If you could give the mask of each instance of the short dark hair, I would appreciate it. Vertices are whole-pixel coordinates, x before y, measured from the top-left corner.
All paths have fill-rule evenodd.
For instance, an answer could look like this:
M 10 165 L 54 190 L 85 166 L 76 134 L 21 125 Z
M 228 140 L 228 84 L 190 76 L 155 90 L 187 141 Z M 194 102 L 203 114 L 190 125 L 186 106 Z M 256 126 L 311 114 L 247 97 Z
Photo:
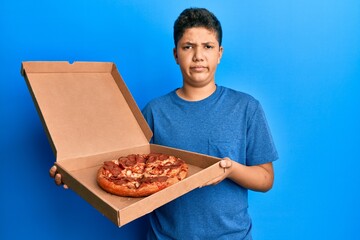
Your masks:
M 215 32 L 218 40 L 220 47 L 222 42 L 222 30 L 220 22 L 213 13 L 208 10 L 204 8 L 188 8 L 183 11 L 176 20 L 174 24 L 174 42 L 176 47 L 178 42 L 183 35 L 186 29 L 196 27 L 203 27 L 207 29 Z

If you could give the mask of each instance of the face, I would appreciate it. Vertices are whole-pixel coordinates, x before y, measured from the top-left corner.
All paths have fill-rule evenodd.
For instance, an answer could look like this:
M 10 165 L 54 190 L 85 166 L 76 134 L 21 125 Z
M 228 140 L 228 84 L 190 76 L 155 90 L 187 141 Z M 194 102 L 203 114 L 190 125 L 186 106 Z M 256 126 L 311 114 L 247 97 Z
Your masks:
M 223 48 L 219 46 L 219 43 L 216 37 L 216 33 L 200 26 L 195 28 L 190 28 L 185 31 L 181 39 L 178 41 L 177 46 L 174 50 L 174 57 L 181 70 L 183 78 L 183 84 L 195 87 L 202 87 L 215 82 L 214 76 L 218 65 L 222 56 Z

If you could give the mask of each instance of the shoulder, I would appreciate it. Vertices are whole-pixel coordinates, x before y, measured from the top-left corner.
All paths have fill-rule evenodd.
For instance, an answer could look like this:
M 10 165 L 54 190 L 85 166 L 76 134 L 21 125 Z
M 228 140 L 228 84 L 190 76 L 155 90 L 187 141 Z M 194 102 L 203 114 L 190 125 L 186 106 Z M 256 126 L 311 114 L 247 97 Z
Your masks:
M 223 94 L 234 97 L 249 101 L 257 101 L 253 96 L 247 93 L 237 90 L 227 87 L 222 86 L 218 86 L 220 90 L 222 93 Z
M 149 117 L 160 113 L 165 111 L 165 112 L 170 110 L 174 107 L 172 105 L 174 96 L 173 95 L 175 94 L 175 90 L 172 91 L 166 94 L 155 98 L 148 102 L 142 110 L 143 115 L 148 119 Z
M 161 96 L 159 96 L 155 98 L 150 101 L 145 105 L 144 110 L 149 109 L 153 109 L 160 106 L 164 105 L 170 101 L 172 95 L 175 90 Z
M 258 100 L 250 94 L 227 87 L 219 86 L 223 98 L 230 102 L 235 103 L 233 104 L 245 106 L 248 108 L 253 109 L 255 110 L 260 104 Z

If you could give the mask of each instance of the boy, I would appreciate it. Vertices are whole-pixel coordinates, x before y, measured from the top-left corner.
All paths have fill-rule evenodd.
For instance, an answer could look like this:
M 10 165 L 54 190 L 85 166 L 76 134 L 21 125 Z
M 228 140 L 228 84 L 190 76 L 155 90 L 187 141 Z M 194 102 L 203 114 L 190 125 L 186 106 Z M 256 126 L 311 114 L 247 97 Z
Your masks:
M 222 176 L 211 181 L 206 185 L 213 185 L 196 189 L 181 197 L 153 211 L 149 216 L 151 227 L 148 234 L 148 239 L 251 239 L 251 220 L 247 210 L 248 204 L 248 189 L 265 192 L 271 189 L 274 176 L 272 162 L 278 158 L 277 153 L 263 111 L 259 102 L 249 95 L 216 85 L 215 80 L 215 72 L 223 54 L 221 25 L 217 18 L 208 10 L 200 8 L 191 8 L 183 11 L 175 22 L 174 27 L 174 37 L 175 47 L 173 51 L 175 61 L 179 65 L 183 78 L 183 86 L 171 92 L 148 103 L 143 110 L 143 114 L 154 134 L 151 142 L 158 144 L 215 156 L 221 158 L 220 164 L 225 170 Z M 57 174 L 55 180 L 59 185 L 62 179 Z M 51 176 L 55 175 L 56 169 L 51 169 Z

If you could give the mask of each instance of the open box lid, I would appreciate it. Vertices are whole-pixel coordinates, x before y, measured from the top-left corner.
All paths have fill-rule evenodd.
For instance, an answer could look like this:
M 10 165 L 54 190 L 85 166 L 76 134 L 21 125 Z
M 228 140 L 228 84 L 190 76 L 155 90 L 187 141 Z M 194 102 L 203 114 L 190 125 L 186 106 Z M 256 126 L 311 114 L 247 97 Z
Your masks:
M 104 62 L 76 62 L 72 64 L 65 62 L 23 62 L 21 71 L 26 80 L 40 116 L 43 122 L 56 157 L 56 161 L 93 155 L 149 144 L 152 133 L 118 71 L 114 63 Z

